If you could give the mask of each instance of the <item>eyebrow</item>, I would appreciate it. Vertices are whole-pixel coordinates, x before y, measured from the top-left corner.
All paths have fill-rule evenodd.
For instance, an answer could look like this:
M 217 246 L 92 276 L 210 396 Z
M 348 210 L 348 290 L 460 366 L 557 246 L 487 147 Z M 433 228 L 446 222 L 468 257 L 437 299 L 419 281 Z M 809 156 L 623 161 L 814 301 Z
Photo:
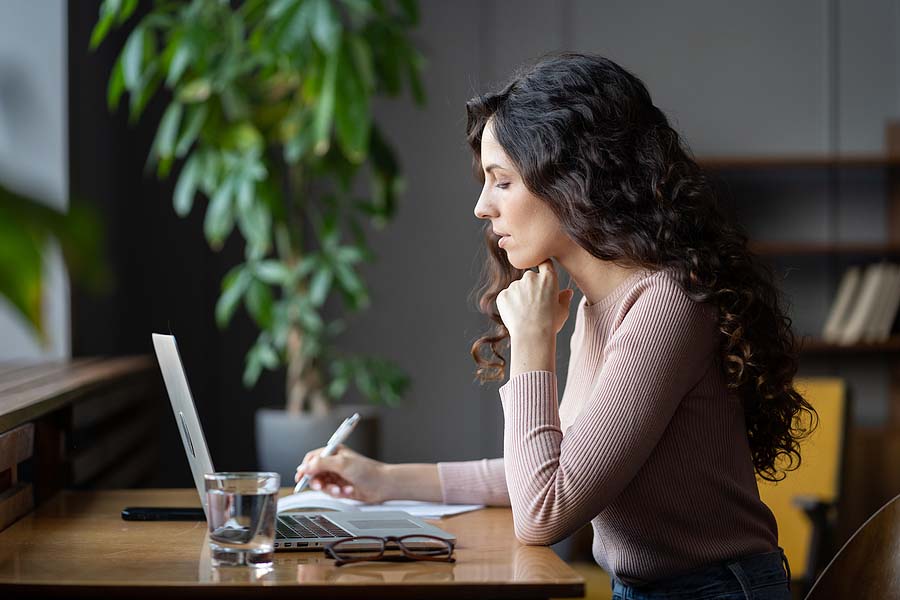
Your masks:
M 484 169 L 486 173 L 490 173 L 495 168 L 503 170 L 509 170 L 499 164 L 493 163 L 492 164 L 488 166 Z

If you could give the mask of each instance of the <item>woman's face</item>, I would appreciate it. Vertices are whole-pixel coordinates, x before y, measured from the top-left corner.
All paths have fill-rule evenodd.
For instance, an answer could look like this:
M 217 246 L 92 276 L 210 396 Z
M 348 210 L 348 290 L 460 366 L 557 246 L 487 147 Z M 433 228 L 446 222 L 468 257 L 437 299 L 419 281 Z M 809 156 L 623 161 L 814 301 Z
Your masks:
M 485 179 L 484 186 L 473 213 L 479 218 L 490 220 L 496 234 L 502 236 L 498 243 L 505 252 L 510 263 L 517 269 L 528 269 L 536 266 L 552 256 L 559 256 L 565 239 L 559 221 L 546 204 L 527 189 L 522 178 L 494 136 L 493 119 L 489 119 L 484 129 L 481 142 L 481 161 Z

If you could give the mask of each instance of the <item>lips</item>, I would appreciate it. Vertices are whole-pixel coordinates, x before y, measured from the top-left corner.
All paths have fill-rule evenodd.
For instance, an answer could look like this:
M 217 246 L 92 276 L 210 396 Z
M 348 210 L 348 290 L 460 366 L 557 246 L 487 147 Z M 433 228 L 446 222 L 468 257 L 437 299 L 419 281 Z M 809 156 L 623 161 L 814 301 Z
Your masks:
M 495 230 L 493 230 L 493 233 L 498 236 L 501 237 L 508 237 L 509 235 L 509 234 Z

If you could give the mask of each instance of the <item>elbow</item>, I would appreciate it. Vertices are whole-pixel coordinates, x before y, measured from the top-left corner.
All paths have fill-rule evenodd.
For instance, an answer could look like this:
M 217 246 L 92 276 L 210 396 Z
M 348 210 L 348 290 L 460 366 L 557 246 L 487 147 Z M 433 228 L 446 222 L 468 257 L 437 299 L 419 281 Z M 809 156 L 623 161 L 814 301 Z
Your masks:
M 535 546 L 549 546 L 561 540 L 562 538 L 552 535 L 552 532 L 539 524 L 531 523 L 529 527 L 525 527 L 514 520 L 514 530 L 517 540 L 524 545 Z

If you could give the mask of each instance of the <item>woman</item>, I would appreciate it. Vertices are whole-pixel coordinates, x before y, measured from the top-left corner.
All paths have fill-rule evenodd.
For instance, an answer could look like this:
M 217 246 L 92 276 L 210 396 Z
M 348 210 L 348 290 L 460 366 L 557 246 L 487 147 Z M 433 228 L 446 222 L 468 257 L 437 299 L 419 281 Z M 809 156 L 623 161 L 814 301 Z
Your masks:
M 745 236 L 720 214 L 711 186 L 639 79 L 611 61 L 597 56 L 566 53 L 550 56 L 521 71 L 499 91 L 468 102 L 468 136 L 483 189 L 474 212 L 485 224 L 489 258 L 479 307 L 495 324 L 472 348 L 480 380 L 503 380 L 507 364 L 500 352 L 507 339 L 510 345 L 509 380 L 499 390 L 505 418 L 503 459 L 423 465 L 385 465 L 345 449 L 326 459 L 309 452 L 297 475 L 314 474 L 313 487 L 335 495 L 373 501 L 398 498 L 511 505 L 517 537 L 525 544 L 553 544 L 590 522 L 594 531 L 593 554 L 612 577 L 615 597 L 651 598 L 664 592 L 686 598 L 789 598 L 789 578 L 773 515 L 759 498 L 755 476 L 775 481 L 799 464 L 798 444 L 816 413 L 791 385 L 796 369 L 793 337 L 770 274 L 749 253 Z M 554 258 L 584 293 L 577 307 L 568 375 L 562 402 L 557 404 L 556 337 L 567 318 L 573 290 L 559 289 Z

